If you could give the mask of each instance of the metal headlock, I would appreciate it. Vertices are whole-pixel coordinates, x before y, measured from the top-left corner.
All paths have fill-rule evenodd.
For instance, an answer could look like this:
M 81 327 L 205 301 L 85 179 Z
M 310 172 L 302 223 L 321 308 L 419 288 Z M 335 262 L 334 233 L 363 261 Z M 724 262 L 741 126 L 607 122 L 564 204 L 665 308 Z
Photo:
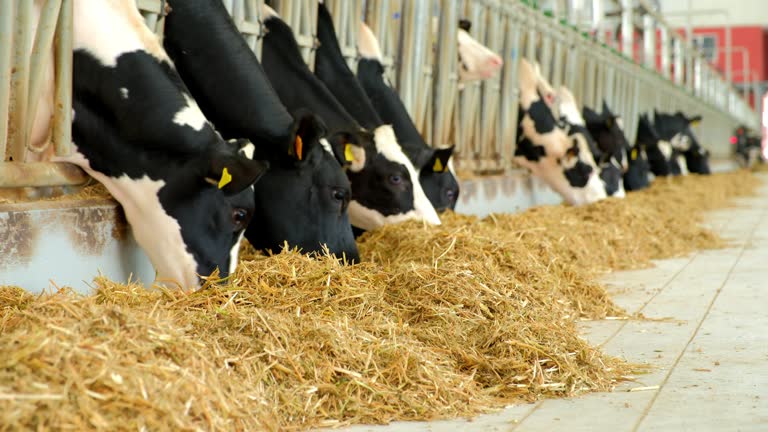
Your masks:
M 342 50 L 352 69 L 356 70 L 358 22 L 364 19 L 381 43 L 387 77 L 398 92 L 415 123 L 428 142 L 437 147 L 455 145 L 456 164 L 475 172 L 504 173 L 513 167 L 518 104 L 517 65 L 521 56 L 539 63 L 543 75 L 555 87 L 566 85 L 581 104 L 600 110 L 604 99 L 623 119 L 628 140 L 634 140 L 638 115 L 659 110 L 702 115 L 704 120 L 694 130 L 714 155 L 727 156 L 727 136 L 738 123 L 758 129 L 761 121 L 744 97 L 644 0 L 639 0 L 640 9 L 633 9 L 633 1 L 621 0 L 620 20 L 614 22 L 621 30 L 621 37 L 609 37 L 602 22 L 582 23 L 579 11 L 565 6 L 575 2 L 553 1 L 554 9 L 542 12 L 532 0 L 324 0 L 332 14 Z M 0 1 L 0 152 L 5 158 L 0 164 L 0 188 L 78 185 L 88 180 L 83 172 L 69 165 L 35 161 L 45 155 L 67 156 L 71 150 L 72 0 L 46 0 L 37 18 L 31 0 Z M 504 65 L 498 76 L 481 82 L 459 83 L 457 33 L 459 17 L 472 20 L 471 36 L 503 57 Z M 274 0 L 270 3 L 293 29 L 306 62 L 313 68 L 316 43 L 317 2 L 306 0 Z M 261 48 L 261 0 L 222 0 L 250 47 L 259 56 Z M 54 58 L 54 108 L 48 141 L 32 142 L 33 121 L 44 97 L 42 93 L 50 58 Z M 135 0 L 149 27 L 162 35 L 166 0 Z M 642 29 L 642 39 L 636 38 L 634 28 Z

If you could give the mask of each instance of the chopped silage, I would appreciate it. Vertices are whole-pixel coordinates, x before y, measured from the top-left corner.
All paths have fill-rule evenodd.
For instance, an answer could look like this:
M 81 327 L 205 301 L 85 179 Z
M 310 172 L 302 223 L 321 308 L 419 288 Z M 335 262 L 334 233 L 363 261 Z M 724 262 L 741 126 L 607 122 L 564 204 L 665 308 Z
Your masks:
M 167 291 L 153 291 L 96 278 L 94 295 L 80 296 L 66 290 L 34 297 L 13 288 L 0 288 L 0 395 L 0 423 L 8 428 L 142 429 L 288 430 L 343 423 L 379 423 L 399 419 L 424 419 L 470 415 L 517 401 L 610 389 L 632 366 L 598 352 L 577 336 L 575 319 L 623 315 L 593 278 L 606 270 L 648 266 L 650 261 L 723 244 L 714 234 L 698 226 L 701 211 L 726 205 L 729 197 L 750 192 L 758 181 L 746 172 L 718 175 L 657 181 L 651 190 L 581 208 L 547 206 L 512 215 L 495 215 L 485 219 L 449 214 L 440 228 L 408 223 L 366 234 L 359 245 L 365 263 L 345 268 L 332 258 L 310 259 L 291 251 L 267 258 L 246 248 L 239 271 L 229 282 L 190 294 Z

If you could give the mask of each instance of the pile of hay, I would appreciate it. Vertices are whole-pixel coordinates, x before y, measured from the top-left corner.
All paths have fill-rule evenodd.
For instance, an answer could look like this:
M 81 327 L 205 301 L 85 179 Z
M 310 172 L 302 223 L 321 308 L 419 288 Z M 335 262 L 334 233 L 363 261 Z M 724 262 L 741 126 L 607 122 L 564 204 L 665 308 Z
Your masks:
M 758 182 L 746 172 L 659 182 L 649 191 L 583 208 L 543 207 L 515 215 L 498 215 L 484 219 L 447 214 L 440 228 L 408 223 L 366 234 L 359 245 L 365 263 L 345 268 L 332 258 L 309 259 L 291 251 L 267 258 L 246 248 L 238 273 L 223 286 L 209 286 L 193 294 L 152 291 L 99 278 L 94 281 L 95 294 L 81 297 L 66 290 L 33 298 L 16 288 L 0 288 L 0 399 L 0 423 L 12 428 L 199 429 L 233 430 L 294 429 L 354 422 L 379 423 L 399 419 L 426 419 L 474 414 L 515 401 L 607 390 L 631 371 L 629 365 L 600 353 L 577 336 L 576 318 L 622 314 L 593 278 L 604 270 L 648 265 L 648 260 L 721 244 L 715 236 L 696 226 L 701 210 L 725 205 L 728 197 L 751 191 Z

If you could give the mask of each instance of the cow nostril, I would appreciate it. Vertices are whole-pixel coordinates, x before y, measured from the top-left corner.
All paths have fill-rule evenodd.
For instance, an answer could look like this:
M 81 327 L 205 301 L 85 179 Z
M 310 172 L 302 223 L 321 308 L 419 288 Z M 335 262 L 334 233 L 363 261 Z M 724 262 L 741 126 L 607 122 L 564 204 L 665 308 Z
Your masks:
M 490 58 L 489 59 L 488 63 L 494 66 L 501 66 L 503 63 L 502 59 L 498 56 L 494 56 Z

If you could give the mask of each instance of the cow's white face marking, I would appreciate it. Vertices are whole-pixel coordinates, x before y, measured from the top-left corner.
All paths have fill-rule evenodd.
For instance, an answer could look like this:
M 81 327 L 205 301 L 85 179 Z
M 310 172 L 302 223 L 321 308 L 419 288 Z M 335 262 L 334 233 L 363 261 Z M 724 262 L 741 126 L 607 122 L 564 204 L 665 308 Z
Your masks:
M 182 93 L 187 104 L 186 106 L 176 113 L 173 119 L 173 123 L 183 126 L 188 126 L 200 132 L 208 121 L 194 100 L 190 96 L 185 93 Z
M 246 230 L 243 230 L 238 237 L 238 239 L 233 246 L 230 252 L 229 275 L 233 276 L 238 264 L 240 246 Z
M 501 57 L 473 38 L 464 29 L 458 29 L 457 35 L 458 45 L 458 50 L 461 63 L 458 68 L 460 81 L 466 82 L 491 78 L 502 67 L 503 63 Z
M 682 175 L 688 175 L 689 171 L 687 167 L 687 163 L 685 158 L 684 155 L 677 155 L 676 158 L 678 164 L 680 168 L 681 174 Z
M 363 206 L 354 200 L 350 202 L 349 211 L 350 222 L 355 226 L 367 230 L 371 230 L 386 224 L 392 224 L 411 219 L 421 220 L 434 225 L 442 224 L 436 211 L 424 192 L 419 181 L 419 175 L 412 163 L 403 152 L 397 141 L 392 127 L 388 125 L 377 127 L 374 133 L 374 140 L 377 152 L 389 160 L 405 166 L 411 179 L 413 189 L 414 201 L 413 205 L 414 209 L 406 213 L 389 216 L 385 216 L 377 211 Z
M 381 61 L 383 58 L 378 41 L 370 28 L 360 20 L 358 36 L 358 49 L 361 57 Z
M 572 187 L 565 176 L 562 166 L 558 164 L 556 158 L 546 157 L 541 159 L 537 162 L 530 161 L 523 157 L 517 156 L 514 160 L 524 167 L 530 170 L 532 174 L 540 178 L 553 190 L 561 196 L 566 203 L 577 206 L 597 201 L 606 197 L 605 188 L 599 178 L 596 171 L 593 172 L 584 188 L 576 188 Z
M 673 148 L 682 151 L 687 151 L 691 148 L 691 143 L 690 138 L 686 135 L 682 133 L 678 133 L 669 140 Z
M 327 140 L 326 138 L 322 138 L 319 140 L 322 147 L 328 154 L 335 157 L 331 145 Z
M 124 99 L 128 99 L 129 97 L 129 91 L 127 88 L 123 87 L 122 86 L 119 90 L 122 98 Z
M 617 116 L 615 120 L 617 125 L 621 131 L 624 131 L 623 119 L 619 116 Z
M 125 53 L 139 51 L 147 52 L 158 59 L 172 65 L 171 61 L 163 49 L 156 35 L 150 31 L 147 27 L 134 2 L 119 0 L 75 0 L 73 7 L 74 33 L 73 37 L 74 49 L 83 49 L 89 52 L 105 66 L 116 66 L 118 58 Z M 102 36 L 106 34 L 112 35 L 106 38 Z
M 242 147 L 240 150 L 247 158 L 252 160 L 255 152 L 255 146 L 254 144 L 249 142 L 249 143 Z
M 668 141 L 664 140 L 660 140 L 657 144 L 659 148 L 665 159 L 665 160 L 670 161 L 672 156 L 673 149 L 671 143 Z
M 54 161 L 74 163 L 79 166 L 95 179 L 104 185 L 110 193 L 122 206 L 137 242 L 147 254 L 157 271 L 157 282 L 173 287 L 181 286 L 184 290 L 199 288 L 196 260 L 188 251 L 181 234 L 181 228 L 177 221 L 166 213 L 159 200 L 158 192 L 166 183 L 161 180 L 153 180 L 146 176 L 140 179 L 132 179 L 125 175 L 118 178 L 109 177 L 92 169 L 88 160 L 77 150 L 77 146 L 73 144 L 72 155 L 65 157 L 55 157 Z

